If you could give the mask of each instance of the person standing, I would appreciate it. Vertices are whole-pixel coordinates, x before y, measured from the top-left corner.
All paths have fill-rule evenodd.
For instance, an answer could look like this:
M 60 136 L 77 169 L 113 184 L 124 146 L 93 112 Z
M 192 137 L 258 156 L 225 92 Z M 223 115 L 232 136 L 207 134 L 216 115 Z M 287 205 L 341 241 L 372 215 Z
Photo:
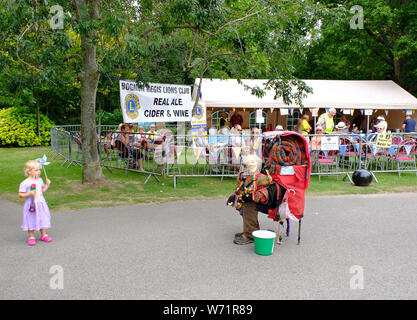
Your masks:
M 242 126 L 243 121 L 243 117 L 237 112 L 239 111 L 235 111 L 230 120 L 231 126 L 234 127 L 237 125 Z
M 41 172 L 41 167 L 40 163 L 34 160 L 30 160 L 25 163 L 24 170 L 26 178 L 20 185 L 18 194 L 19 198 L 26 199 L 23 209 L 23 218 L 22 229 L 27 232 L 29 237 L 27 243 L 30 247 L 36 244 L 35 233 L 34 235 L 35 230 L 40 231 L 41 234 L 40 241 L 51 242 L 53 239 L 46 234 L 46 229 L 51 228 L 51 218 L 48 206 L 43 195 L 48 189 L 51 183 L 51 182 L 47 177 L 45 184 L 40 176 Z
M 221 116 L 219 119 L 218 128 L 219 130 L 223 128 L 226 124 L 228 121 L 227 115 L 224 111 L 223 113 L 222 111 Z
M 334 126 L 334 121 L 333 119 L 336 114 L 336 110 L 335 108 L 331 108 L 326 112 L 321 115 L 320 116 L 318 119 L 317 125 L 321 127 L 322 127 L 326 134 L 327 133 L 332 133 L 335 125 Z
M 405 120 L 402 125 L 403 130 L 407 133 L 410 132 L 416 132 L 415 128 L 416 126 L 416 121 L 413 119 L 412 119 L 410 115 L 407 115 Z
M 312 128 L 309 123 L 309 117 L 308 115 L 304 115 L 303 118 L 301 125 L 301 133 L 304 135 L 308 135 L 310 132 Z

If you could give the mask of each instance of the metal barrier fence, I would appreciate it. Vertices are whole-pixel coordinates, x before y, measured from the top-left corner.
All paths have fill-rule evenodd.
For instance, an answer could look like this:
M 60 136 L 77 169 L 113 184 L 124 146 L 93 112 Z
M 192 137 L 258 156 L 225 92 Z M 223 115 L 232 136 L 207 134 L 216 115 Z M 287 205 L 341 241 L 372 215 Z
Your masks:
M 177 177 L 215 176 L 228 177 L 236 176 L 241 166 L 242 156 L 251 153 L 261 156 L 262 148 L 262 136 L 237 136 L 211 135 L 207 136 L 175 135 L 168 129 L 161 129 L 154 133 L 132 133 L 116 131 L 106 133 L 108 138 L 100 144 L 100 151 L 103 167 L 110 168 L 116 168 L 147 173 L 148 177 L 145 184 L 152 175 L 158 180 L 158 176 L 164 176 L 173 177 L 175 186 Z
M 417 133 L 387 133 L 383 134 L 373 133 L 367 135 L 363 134 L 345 134 L 338 134 L 312 135 L 307 136 L 312 165 L 312 175 L 318 175 L 320 181 L 320 177 L 324 175 L 345 175 L 351 180 L 349 174 L 358 169 L 366 169 L 372 173 L 379 172 L 397 172 L 399 176 L 403 173 L 408 172 L 414 172 L 417 176 L 416 160 L 417 156 L 416 151 Z
M 178 177 L 217 176 L 222 177 L 236 177 L 241 167 L 242 158 L 248 154 L 255 154 L 262 157 L 263 136 L 255 135 L 246 136 L 238 135 L 209 135 L 205 136 L 175 135 L 169 128 L 159 129 L 156 133 L 136 132 L 125 132 L 117 131 L 117 126 L 97 126 L 98 150 L 101 158 L 102 166 L 110 170 L 114 168 L 129 171 L 143 172 L 148 175 L 145 183 L 152 177 L 166 176 L 174 178 L 174 187 Z M 367 169 L 373 173 L 378 172 L 396 172 L 400 175 L 405 172 L 414 172 L 417 176 L 416 160 L 417 156 L 416 149 L 417 133 L 392 133 L 384 135 L 372 134 L 366 135 L 344 134 L 307 135 L 312 167 L 312 175 L 316 175 L 320 178 L 326 175 L 343 175 L 351 180 L 349 175 L 359 168 Z M 51 128 L 51 142 L 56 154 L 64 157 L 65 163 L 81 165 L 81 141 L 80 126 L 60 126 Z

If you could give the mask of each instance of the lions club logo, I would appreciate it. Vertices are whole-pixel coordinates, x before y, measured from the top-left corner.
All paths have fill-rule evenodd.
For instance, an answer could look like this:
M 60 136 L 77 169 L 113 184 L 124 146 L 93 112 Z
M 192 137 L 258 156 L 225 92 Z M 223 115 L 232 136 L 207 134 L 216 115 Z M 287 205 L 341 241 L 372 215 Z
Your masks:
M 199 120 L 203 117 L 203 111 L 201 105 L 197 105 L 197 107 L 195 109 L 194 113 L 194 117 Z
M 125 105 L 126 113 L 129 118 L 133 119 L 137 118 L 139 109 L 140 109 L 140 106 L 138 97 L 134 94 L 128 94 L 125 99 Z

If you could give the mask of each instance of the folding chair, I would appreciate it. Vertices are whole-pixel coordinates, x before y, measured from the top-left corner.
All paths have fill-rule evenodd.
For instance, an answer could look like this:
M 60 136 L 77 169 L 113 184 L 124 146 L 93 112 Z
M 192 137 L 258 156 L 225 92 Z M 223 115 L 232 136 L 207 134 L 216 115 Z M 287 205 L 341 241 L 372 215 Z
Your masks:
M 120 140 L 117 139 L 115 142 L 115 148 L 116 148 L 118 152 L 117 160 L 117 166 L 120 166 L 118 165 L 121 161 L 125 164 L 124 167 L 126 171 L 132 167 L 134 162 L 133 156 L 128 146 Z
M 328 173 L 339 172 L 339 163 L 338 150 L 332 150 L 326 151 L 322 150 L 319 154 L 318 159 L 318 164 L 319 182 L 321 177 L 320 173 Z
M 402 141 L 398 146 L 395 153 L 393 158 L 396 164 L 396 168 L 398 171 L 398 175 L 401 176 L 401 170 L 404 169 L 412 169 L 417 170 L 416 165 L 416 160 L 414 155 L 416 151 L 416 144 L 414 140 L 412 139 L 408 139 L 403 141 Z M 417 173 L 416 171 L 416 175 L 417 177 Z
M 358 152 L 355 147 L 353 142 L 351 138 L 345 137 L 347 138 L 340 138 L 339 143 L 340 143 L 339 148 L 340 151 L 339 154 L 340 159 L 339 164 L 344 169 L 346 169 L 350 171 L 354 171 L 356 167 L 357 159 L 359 153 Z

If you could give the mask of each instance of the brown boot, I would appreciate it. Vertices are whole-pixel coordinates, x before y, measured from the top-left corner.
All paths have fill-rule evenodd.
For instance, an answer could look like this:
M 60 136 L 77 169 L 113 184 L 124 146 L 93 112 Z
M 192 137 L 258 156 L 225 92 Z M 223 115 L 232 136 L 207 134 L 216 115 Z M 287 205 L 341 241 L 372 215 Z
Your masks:
M 243 234 L 235 238 L 233 242 L 236 244 L 240 245 L 244 245 L 249 244 L 254 242 L 254 240 L 253 239 L 246 236 L 246 235 Z

